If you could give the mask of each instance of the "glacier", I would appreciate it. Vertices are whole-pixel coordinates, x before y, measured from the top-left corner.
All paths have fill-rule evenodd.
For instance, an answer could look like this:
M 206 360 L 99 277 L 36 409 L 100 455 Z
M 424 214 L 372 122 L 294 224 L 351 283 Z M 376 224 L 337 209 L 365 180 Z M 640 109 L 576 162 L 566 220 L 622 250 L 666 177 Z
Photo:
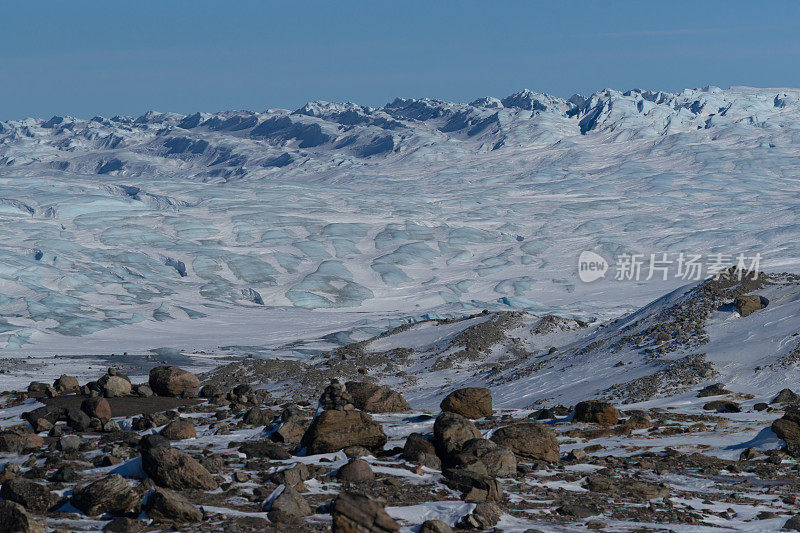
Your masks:
M 624 314 L 686 283 L 682 280 L 580 282 L 576 257 L 585 249 L 610 257 L 625 253 L 761 253 L 765 269 L 796 271 L 800 262 L 800 89 L 706 88 L 678 92 L 606 90 L 565 99 L 526 90 L 504 98 L 484 97 L 467 104 L 427 99 L 397 99 L 378 109 L 351 103 L 311 102 L 296 110 L 232 111 L 188 114 L 149 112 L 139 117 L 30 119 L 0 122 L 0 343 L 4 356 L 107 353 L 171 347 L 192 350 L 254 345 L 296 356 L 313 347 L 367 338 L 384 328 L 432 317 L 464 316 L 483 309 L 545 312 L 585 319 L 606 319 Z

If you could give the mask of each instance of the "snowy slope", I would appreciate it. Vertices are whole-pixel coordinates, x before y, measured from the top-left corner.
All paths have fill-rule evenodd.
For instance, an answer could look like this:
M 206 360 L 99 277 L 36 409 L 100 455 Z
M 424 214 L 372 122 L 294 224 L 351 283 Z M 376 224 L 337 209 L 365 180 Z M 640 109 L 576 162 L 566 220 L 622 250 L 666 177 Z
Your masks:
M 0 343 L 7 355 L 133 351 L 165 346 L 199 349 L 229 345 L 278 347 L 344 330 L 331 343 L 363 338 L 405 321 L 440 315 L 460 316 L 484 309 L 518 309 L 583 318 L 619 316 L 687 282 L 683 280 L 581 283 L 577 278 L 576 261 L 581 250 L 595 250 L 609 258 L 622 252 L 761 253 L 768 268 L 796 271 L 800 161 L 800 93 L 794 89 L 709 88 L 678 93 L 609 90 L 566 100 L 526 90 L 503 99 L 483 98 L 468 104 L 400 98 L 381 108 L 314 101 L 295 111 L 197 113 L 189 116 L 151 112 L 140 117 L 27 119 L 0 123 Z

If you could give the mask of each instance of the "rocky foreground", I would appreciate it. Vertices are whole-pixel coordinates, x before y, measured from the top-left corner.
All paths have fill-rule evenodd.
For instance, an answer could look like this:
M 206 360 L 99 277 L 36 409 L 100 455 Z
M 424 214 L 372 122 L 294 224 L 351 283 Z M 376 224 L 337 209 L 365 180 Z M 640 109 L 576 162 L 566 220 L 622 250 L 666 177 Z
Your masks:
M 537 410 L 496 410 L 488 388 L 472 387 L 453 390 L 440 403 L 441 412 L 414 412 L 399 392 L 366 381 L 330 382 L 318 396 L 290 403 L 245 383 L 226 389 L 179 368 L 161 366 L 151 370 L 148 383 L 135 384 L 113 368 L 96 381 L 80 385 L 75 377 L 63 376 L 51 385 L 32 382 L 26 392 L 5 392 L 0 448 L 2 455 L 0 525 L 2 531 L 317 531 L 357 532 L 540 531 L 605 530 L 667 531 L 800 529 L 800 463 L 800 397 L 788 389 L 764 402 L 753 394 L 731 393 L 721 383 L 704 387 L 695 393 L 697 413 L 676 407 L 622 410 L 599 399 Z M 762 438 L 780 439 L 782 447 L 759 452 L 756 440 L 729 460 L 708 453 L 760 425 Z

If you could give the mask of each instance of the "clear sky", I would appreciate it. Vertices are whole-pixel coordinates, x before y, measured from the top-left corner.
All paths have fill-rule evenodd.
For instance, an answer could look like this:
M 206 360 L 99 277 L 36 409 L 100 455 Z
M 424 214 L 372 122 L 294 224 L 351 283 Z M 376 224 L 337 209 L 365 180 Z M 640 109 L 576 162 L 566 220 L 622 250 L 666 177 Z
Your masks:
M 493 1 L 274 1 L 79 1 L 0 0 L 0 120 L 59 115 L 88 116 L 138 115 L 150 109 L 188 113 L 199 110 L 295 108 L 310 100 L 352 101 L 378 106 L 396 97 L 432 97 L 465 102 L 484 95 L 504 96 L 524 88 L 565 96 L 611 87 L 677 90 L 686 87 L 745 85 L 765 87 L 800 87 L 800 2 L 712 1 Z

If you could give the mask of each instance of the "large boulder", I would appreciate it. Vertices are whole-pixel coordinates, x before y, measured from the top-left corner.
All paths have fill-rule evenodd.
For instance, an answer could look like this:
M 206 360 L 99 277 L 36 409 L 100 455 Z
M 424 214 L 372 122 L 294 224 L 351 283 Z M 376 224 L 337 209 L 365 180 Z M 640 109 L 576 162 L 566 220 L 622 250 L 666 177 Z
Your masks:
M 478 530 L 483 531 L 492 530 L 499 521 L 502 514 L 502 510 L 498 504 L 491 501 L 477 503 L 475 508 L 461 519 L 457 525 L 460 528 L 471 530 Z
M 50 424 L 51 428 L 64 414 L 64 409 L 60 407 L 52 405 L 46 405 L 24 413 L 20 417 L 30 423 L 35 428 L 40 425 L 40 420 L 43 420 Z
M 177 524 L 183 523 L 198 522 L 202 520 L 204 513 L 180 494 L 171 490 L 163 488 L 156 488 L 149 496 L 143 507 L 144 511 L 149 517 L 157 522 Z
M 126 514 L 136 509 L 140 500 L 139 496 L 122 476 L 116 474 L 112 474 L 88 485 L 75 488 L 69 503 L 89 516 L 95 516 L 105 514 L 119 515 Z
M 767 299 L 758 295 L 744 295 L 736 298 L 734 304 L 735 307 L 742 317 L 746 317 L 754 312 L 764 308 L 767 306 Z
M 560 455 L 559 445 L 553 430 L 537 422 L 522 422 L 499 428 L 491 437 L 492 441 L 503 446 L 509 447 L 520 460 L 537 461 L 558 462 Z
M 380 424 L 372 420 L 370 415 L 361 411 L 353 410 L 325 410 L 312 423 L 303 436 L 301 443 L 306 449 L 309 454 L 315 454 L 336 452 L 350 446 L 362 446 L 370 450 L 380 450 L 387 443 L 387 438 Z
M 43 513 L 54 504 L 54 498 L 49 488 L 40 484 L 21 477 L 17 477 L 4 482 L 0 491 L 0 496 L 3 500 L 12 501 L 21 504 L 29 511 L 36 513 Z
M 0 501 L 0 531 L 12 533 L 44 533 L 44 528 L 35 521 L 28 513 L 22 505 L 11 501 Z
M 8 430 L 4 431 L 0 431 L 0 452 L 18 453 L 28 451 L 33 451 L 39 449 L 43 446 L 44 442 L 43 438 L 36 434 L 17 430 Z
M 101 420 L 109 420 L 112 415 L 109 402 L 104 397 L 89 397 L 81 403 L 81 410 L 92 418 L 97 418 Z
M 452 489 L 462 492 L 464 500 L 473 502 L 490 500 L 493 501 L 498 501 L 502 499 L 503 492 L 500 483 L 492 477 L 486 474 L 462 468 L 448 468 L 443 471 L 444 483 Z
M 196 397 L 200 389 L 200 383 L 197 376 L 176 366 L 160 366 L 152 369 L 149 374 L 149 385 L 154 393 L 161 396 L 180 397 Z
M 274 460 L 285 460 L 291 458 L 291 455 L 284 447 L 265 439 L 260 440 L 248 441 L 239 446 L 238 451 L 242 452 L 249 458 L 266 458 Z
M 800 457 L 800 408 L 794 407 L 788 407 L 782 418 L 775 420 L 771 427 L 772 431 L 781 439 L 786 443 L 786 450 L 792 457 Z
M 196 489 L 205 490 L 214 490 L 219 486 L 212 475 L 197 461 L 184 452 L 170 447 L 159 446 L 154 448 L 143 450 L 142 457 L 142 467 L 145 472 L 157 485 L 176 490 Z
M 461 451 L 463 444 L 472 439 L 483 437 L 474 424 L 466 418 L 458 414 L 450 412 L 443 412 L 435 420 L 433 429 L 434 433 L 434 444 L 440 457 L 446 458 L 455 453 Z
M 290 485 L 285 485 L 282 491 L 268 506 L 268 517 L 272 523 L 299 523 L 303 517 L 311 515 L 313 512 L 310 506 L 303 496 Z
M 446 523 L 440 520 L 427 520 L 420 525 L 419 533 L 453 533 L 453 528 Z
M 458 414 L 466 418 L 475 419 L 489 416 L 493 414 L 491 391 L 487 388 L 465 388 L 455 390 L 446 396 L 442 401 L 440 405 L 441 410 Z
M 573 420 L 581 422 L 594 423 L 604 425 L 613 425 L 617 423 L 619 418 L 619 413 L 615 407 L 607 402 L 597 400 L 581 401 L 575 407 Z
M 499 445 L 492 441 L 480 438 L 468 440 L 463 446 L 460 452 L 454 456 L 452 461 L 455 465 L 459 465 L 467 468 L 477 462 L 480 462 L 488 475 L 495 477 L 512 477 L 516 475 L 517 471 L 517 460 L 513 451 L 508 447 Z
M 77 378 L 72 376 L 63 375 L 54 381 L 53 388 L 60 394 L 67 394 L 76 393 L 80 392 L 80 386 Z
M 197 438 L 195 427 L 189 419 L 181 418 L 168 423 L 161 431 L 160 434 L 170 440 L 180 440 L 192 438 Z
M 336 477 L 340 480 L 350 482 L 369 482 L 374 481 L 375 477 L 373 472 L 368 462 L 359 458 L 351 460 L 346 464 L 339 468 Z
M 129 380 L 120 375 L 112 375 L 106 374 L 100 378 L 97 382 L 105 396 L 109 398 L 114 397 L 123 397 L 131 394 L 132 386 Z
M 401 457 L 407 461 L 441 471 L 441 461 L 437 455 L 433 442 L 429 440 L 419 433 L 411 433 L 406 440 Z
M 402 396 L 397 392 L 388 387 L 365 382 L 359 382 L 351 381 L 346 383 L 345 387 L 347 391 L 351 395 L 353 403 L 357 409 L 372 413 L 393 413 L 406 412 L 410 410 L 410 406 Z
M 90 428 L 91 422 L 91 417 L 82 410 L 75 408 L 67 408 L 65 417 L 67 425 L 76 432 L 85 432 Z M 103 414 L 110 414 L 110 407 L 108 412 Z
M 399 524 L 393 520 L 379 503 L 364 495 L 351 493 L 343 493 L 336 498 L 331 507 L 331 512 L 333 519 L 333 533 L 390 533 L 400 530 Z

